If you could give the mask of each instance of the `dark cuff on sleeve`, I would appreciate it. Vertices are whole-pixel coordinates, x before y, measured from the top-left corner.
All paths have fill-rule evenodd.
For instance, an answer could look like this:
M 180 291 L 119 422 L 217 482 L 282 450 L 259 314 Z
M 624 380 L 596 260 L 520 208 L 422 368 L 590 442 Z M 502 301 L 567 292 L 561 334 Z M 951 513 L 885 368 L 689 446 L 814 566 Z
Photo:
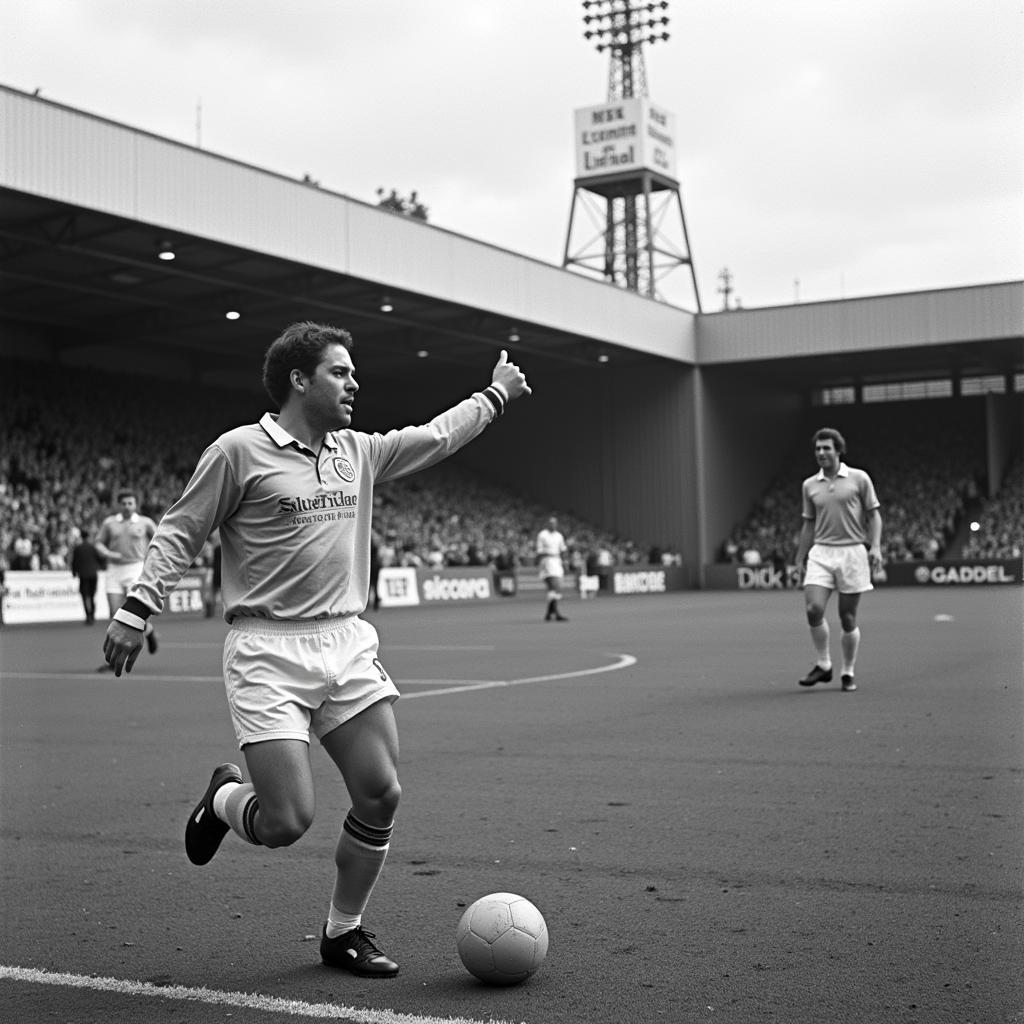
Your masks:
M 493 385 L 489 385 L 482 393 L 490 402 L 494 408 L 495 412 L 495 416 L 500 416 L 504 411 L 506 403 L 505 397 L 499 389 Z
M 132 597 L 127 597 L 124 601 L 121 607 L 126 611 L 145 619 L 147 619 L 153 614 L 153 610 L 136 598 Z

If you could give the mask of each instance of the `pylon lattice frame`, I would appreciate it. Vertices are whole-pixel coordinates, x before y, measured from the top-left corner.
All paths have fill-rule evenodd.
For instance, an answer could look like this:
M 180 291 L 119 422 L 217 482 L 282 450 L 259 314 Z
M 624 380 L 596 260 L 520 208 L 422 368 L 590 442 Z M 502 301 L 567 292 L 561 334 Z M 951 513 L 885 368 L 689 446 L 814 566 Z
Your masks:
M 645 168 L 575 180 L 563 258 L 563 267 L 575 266 L 598 273 L 611 283 L 662 301 L 666 300 L 658 286 L 667 274 L 681 266 L 688 266 L 697 312 L 702 312 L 700 297 L 678 181 Z M 667 31 L 657 35 L 657 26 L 668 24 L 668 17 L 653 18 L 656 7 L 664 12 L 668 2 L 634 4 L 632 0 L 584 0 L 585 24 L 598 26 L 584 33 L 588 39 L 595 36 L 602 40 L 597 46 L 598 51 L 609 50 L 608 101 L 648 95 L 643 43 L 669 39 Z M 578 204 L 583 206 L 600 229 L 580 248 L 572 251 L 572 238 Z M 674 244 L 662 228 L 669 210 L 677 212 L 683 246 Z M 599 197 L 605 206 L 598 216 Z M 656 197 L 666 192 L 659 206 Z
M 576 179 L 563 258 L 563 267 L 575 266 L 617 285 L 661 301 L 666 301 L 660 284 L 668 274 L 682 266 L 688 267 L 697 311 L 702 311 L 679 186 L 674 180 L 647 170 L 595 179 Z M 579 210 L 587 215 L 595 230 L 576 248 L 571 247 Z M 677 213 L 682 245 L 667 234 L 666 224 Z

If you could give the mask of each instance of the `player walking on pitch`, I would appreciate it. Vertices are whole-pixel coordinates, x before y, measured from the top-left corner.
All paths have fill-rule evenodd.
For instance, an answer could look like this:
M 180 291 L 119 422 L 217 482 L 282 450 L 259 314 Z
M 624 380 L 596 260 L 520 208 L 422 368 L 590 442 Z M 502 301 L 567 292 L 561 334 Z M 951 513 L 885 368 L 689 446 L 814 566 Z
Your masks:
M 253 845 L 283 847 L 298 841 L 314 819 L 314 792 L 309 751 L 311 731 L 338 767 L 352 802 L 336 846 L 334 886 L 320 947 L 322 962 L 364 976 L 389 977 L 400 970 L 362 926 L 362 916 L 387 856 L 401 790 L 397 773 L 399 746 L 393 706 L 400 693 L 378 658 L 378 635 L 361 616 L 368 598 L 373 486 L 436 464 L 476 437 L 515 399 L 531 392 L 523 373 L 502 350 L 488 386 L 422 425 L 373 435 L 349 430 L 358 389 L 347 331 L 307 322 L 290 325 L 266 350 L 263 384 L 280 412 L 223 434 L 202 454 L 192 479 L 162 520 L 147 552 L 142 573 L 108 628 L 104 656 L 117 675 L 134 667 L 148 617 L 162 610 L 167 595 L 215 528 L 221 531 L 224 616 L 230 625 L 223 656 L 225 685 L 232 720 L 251 780 L 247 784 L 234 764 L 219 765 L 185 827 L 185 852 L 194 864 L 207 864 L 229 830 Z
M 103 520 L 96 538 L 95 548 L 106 563 L 105 586 L 109 611 L 112 616 L 126 597 L 129 587 L 140 576 L 147 547 L 156 531 L 156 524 L 152 519 L 139 513 L 137 496 L 132 490 L 122 490 L 116 495 L 120 511 Z M 152 623 L 146 622 L 144 631 L 149 654 L 156 654 L 158 638 Z M 106 671 L 109 666 L 103 665 L 98 671 Z
M 844 691 L 856 690 L 855 665 L 861 636 L 857 616 L 861 594 L 874 589 L 870 578 L 882 568 L 880 505 L 870 476 L 864 471 L 846 465 L 842 460 L 846 450 L 846 441 L 837 429 L 821 428 L 813 436 L 813 448 L 820 471 L 802 482 L 802 525 L 796 557 L 797 565 L 803 571 L 806 615 L 817 660 L 810 673 L 799 681 L 803 687 L 833 680 L 829 627 L 825 615 L 831 592 L 837 589 L 841 636 L 841 686 Z
M 564 569 L 562 557 L 567 552 L 567 546 L 563 535 L 558 528 L 558 517 L 550 516 L 547 526 L 539 531 L 536 540 L 536 547 L 539 569 L 539 575 L 546 585 L 548 602 L 545 620 L 568 621 L 558 608 L 562 596 L 561 586 L 564 575 Z

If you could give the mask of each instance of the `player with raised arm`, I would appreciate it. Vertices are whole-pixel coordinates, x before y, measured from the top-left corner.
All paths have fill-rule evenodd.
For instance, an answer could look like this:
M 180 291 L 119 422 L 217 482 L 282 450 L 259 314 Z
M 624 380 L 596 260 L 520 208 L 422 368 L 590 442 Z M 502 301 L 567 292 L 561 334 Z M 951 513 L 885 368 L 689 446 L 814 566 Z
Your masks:
M 814 433 L 813 447 L 819 471 L 802 483 L 802 525 L 795 562 L 803 574 L 806 615 L 817 660 L 811 671 L 798 682 L 804 687 L 832 681 L 833 674 L 830 647 L 830 632 L 825 613 L 832 591 L 837 589 L 841 634 L 841 689 L 848 692 L 856 690 L 855 665 L 861 637 L 857 616 L 861 595 L 873 589 L 872 575 L 882 568 L 880 504 L 870 476 L 863 470 L 851 467 L 841 460 L 846 452 L 846 441 L 837 429 L 823 428 Z
M 142 574 L 108 628 L 104 653 L 114 672 L 130 671 L 140 651 L 144 628 L 215 528 L 221 531 L 224 616 L 230 625 L 224 648 L 224 678 L 230 712 L 250 781 L 230 762 L 217 767 L 185 827 L 185 852 L 194 864 L 207 864 L 229 830 L 251 844 L 277 848 L 293 844 L 310 826 L 315 809 L 309 746 L 312 731 L 336 765 L 352 800 L 335 851 L 334 886 L 320 945 L 322 962 L 363 976 L 390 977 L 399 969 L 362 926 L 362 916 L 387 856 L 401 790 L 398 775 L 399 744 L 393 705 L 400 693 L 379 659 L 377 630 L 361 617 L 368 598 L 373 485 L 410 474 L 445 459 L 481 433 L 514 399 L 531 393 L 524 375 L 502 350 L 488 386 L 422 425 L 373 434 L 349 430 L 358 391 L 349 333 L 335 327 L 308 322 L 290 325 L 265 353 L 264 386 L 280 412 L 223 434 L 202 455 L 192 479 L 162 520 L 147 552 Z

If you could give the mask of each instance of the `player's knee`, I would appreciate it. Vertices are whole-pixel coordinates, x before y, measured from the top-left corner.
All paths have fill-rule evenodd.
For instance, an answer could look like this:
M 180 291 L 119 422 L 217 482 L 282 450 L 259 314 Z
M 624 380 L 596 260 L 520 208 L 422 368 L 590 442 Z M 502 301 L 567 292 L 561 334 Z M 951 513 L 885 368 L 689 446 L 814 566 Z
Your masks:
M 391 820 L 397 810 L 402 794 L 402 788 L 396 776 L 389 783 L 378 795 L 376 801 L 378 812 L 381 818 Z
M 311 808 L 290 808 L 283 812 L 271 815 L 262 813 L 261 807 L 258 829 L 258 836 L 263 845 L 274 848 L 290 846 L 303 836 L 312 823 L 313 813 Z
M 401 798 L 402 791 L 400 783 L 395 776 L 366 792 L 353 796 L 354 809 L 357 817 L 369 824 L 376 825 L 387 825 L 393 820 Z
M 825 612 L 824 606 L 817 603 L 808 601 L 805 606 L 806 617 L 808 623 L 812 628 L 820 625 L 823 620 Z
M 840 621 L 842 630 L 847 633 L 853 632 L 857 627 L 857 617 L 855 612 L 840 613 Z

